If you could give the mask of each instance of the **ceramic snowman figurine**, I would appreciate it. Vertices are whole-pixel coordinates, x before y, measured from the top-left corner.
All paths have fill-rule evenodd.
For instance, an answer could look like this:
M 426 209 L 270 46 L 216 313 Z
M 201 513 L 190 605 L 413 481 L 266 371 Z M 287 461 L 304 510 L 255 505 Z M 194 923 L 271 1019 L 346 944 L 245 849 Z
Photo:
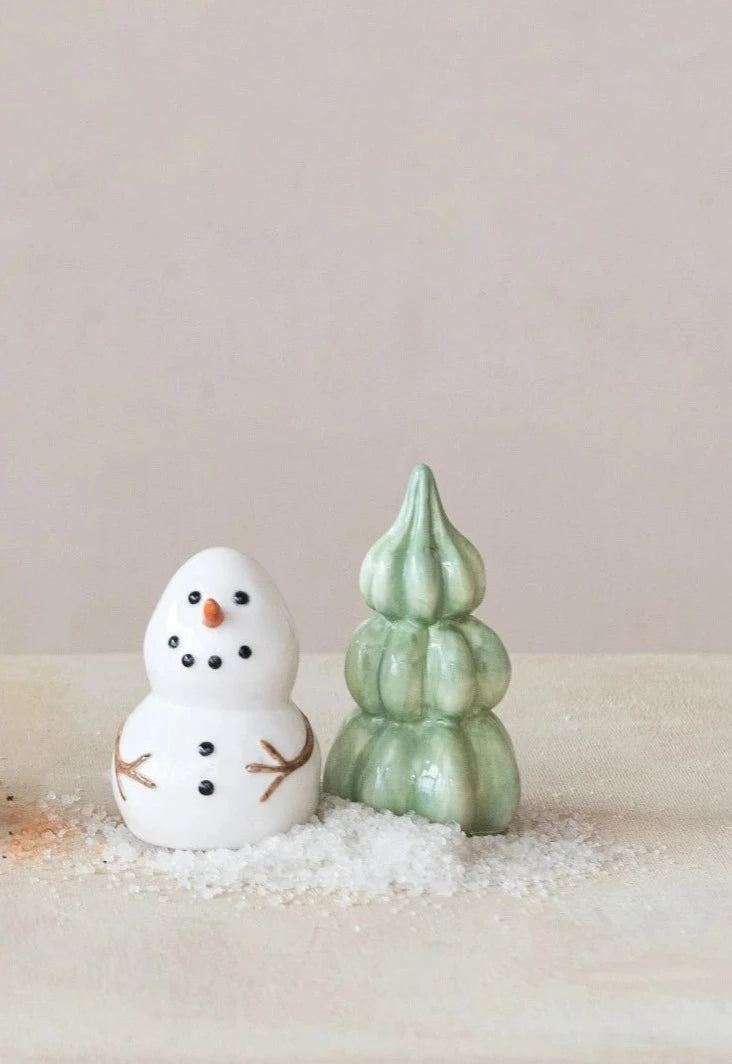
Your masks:
M 150 619 L 144 641 L 144 657 L 151 691 L 124 722 L 115 742 L 112 777 L 114 794 L 124 822 L 141 840 L 162 846 L 191 849 L 238 848 L 307 820 L 315 812 L 320 786 L 320 752 L 309 722 L 290 698 L 298 663 L 297 639 L 289 612 L 273 581 L 258 563 L 230 548 L 210 548 L 192 557 L 172 577 Z

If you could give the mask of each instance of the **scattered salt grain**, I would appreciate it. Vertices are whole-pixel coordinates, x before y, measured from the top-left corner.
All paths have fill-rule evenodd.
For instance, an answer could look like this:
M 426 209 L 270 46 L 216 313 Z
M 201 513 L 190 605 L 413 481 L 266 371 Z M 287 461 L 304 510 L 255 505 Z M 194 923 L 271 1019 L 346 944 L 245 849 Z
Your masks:
M 415 815 L 398 816 L 334 798 L 324 798 L 315 817 L 285 834 L 236 850 L 186 851 L 155 848 L 138 841 L 116 817 L 77 796 L 48 796 L 45 802 L 17 808 L 9 857 L 18 863 L 27 862 L 48 882 L 98 874 L 123 893 L 154 893 L 162 899 L 180 890 L 205 899 L 226 895 L 245 905 L 309 903 L 328 897 L 345 906 L 373 900 L 442 897 L 461 893 L 486 894 L 497 889 L 518 898 L 529 894 L 543 898 L 568 884 L 622 865 L 635 852 L 602 838 L 587 819 L 540 809 L 524 809 L 506 835 L 468 838 L 456 825 L 432 824 Z

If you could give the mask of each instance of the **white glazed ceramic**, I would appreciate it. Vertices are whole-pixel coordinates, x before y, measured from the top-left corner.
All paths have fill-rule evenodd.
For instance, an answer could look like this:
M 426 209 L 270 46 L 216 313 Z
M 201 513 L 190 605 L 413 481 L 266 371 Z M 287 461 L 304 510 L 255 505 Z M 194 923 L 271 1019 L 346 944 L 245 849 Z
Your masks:
M 238 848 L 306 821 L 316 809 L 320 784 L 320 750 L 307 720 L 290 698 L 298 663 L 297 639 L 289 611 L 271 578 L 257 562 L 230 548 L 211 548 L 192 557 L 174 574 L 153 613 L 145 635 L 144 655 L 151 691 L 126 720 L 116 740 L 112 769 L 113 790 L 121 815 L 131 831 L 145 841 L 164 846 L 189 849 Z

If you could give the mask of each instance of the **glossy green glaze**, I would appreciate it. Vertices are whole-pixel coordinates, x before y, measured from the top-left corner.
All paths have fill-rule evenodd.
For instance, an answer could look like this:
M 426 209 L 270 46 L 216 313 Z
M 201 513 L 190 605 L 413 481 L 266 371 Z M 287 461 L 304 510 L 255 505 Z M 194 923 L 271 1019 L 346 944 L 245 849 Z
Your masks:
M 485 589 L 484 566 L 476 549 L 452 526 L 444 512 L 431 471 L 423 464 L 413 470 L 404 504 L 393 527 L 369 551 L 361 568 L 360 588 L 367 603 L 377 612 L 354 632 L 346 654 L 346 682 L 357 706 L 340 730 L 326 762 L 324 786 L 328 792 L 400 814 L 412 811 L 438 822 L 457 822 L 472 835 L 504 831 L 519 804 L 520 781 L 509 735 L 492 711 L 506 692 L 510 678 L 510 662 L 499 636 L 470 613 L 482 600 Z

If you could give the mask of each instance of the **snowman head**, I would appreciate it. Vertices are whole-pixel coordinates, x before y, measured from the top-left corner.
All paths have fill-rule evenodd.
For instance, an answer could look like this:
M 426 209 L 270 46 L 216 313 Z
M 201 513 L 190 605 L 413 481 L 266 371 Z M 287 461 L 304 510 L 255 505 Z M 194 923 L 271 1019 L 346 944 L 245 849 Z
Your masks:
M 249 705 L 289 699 L 295 677 L 298 659 L 297 637 L 288 609 L 270 576 L 257 562 L 230 548 L 215 547 L 194 555 L 173 575 L 150 619 L 144 639 L 144 657 L 152 693 L 185 706 L 244 709 Z

